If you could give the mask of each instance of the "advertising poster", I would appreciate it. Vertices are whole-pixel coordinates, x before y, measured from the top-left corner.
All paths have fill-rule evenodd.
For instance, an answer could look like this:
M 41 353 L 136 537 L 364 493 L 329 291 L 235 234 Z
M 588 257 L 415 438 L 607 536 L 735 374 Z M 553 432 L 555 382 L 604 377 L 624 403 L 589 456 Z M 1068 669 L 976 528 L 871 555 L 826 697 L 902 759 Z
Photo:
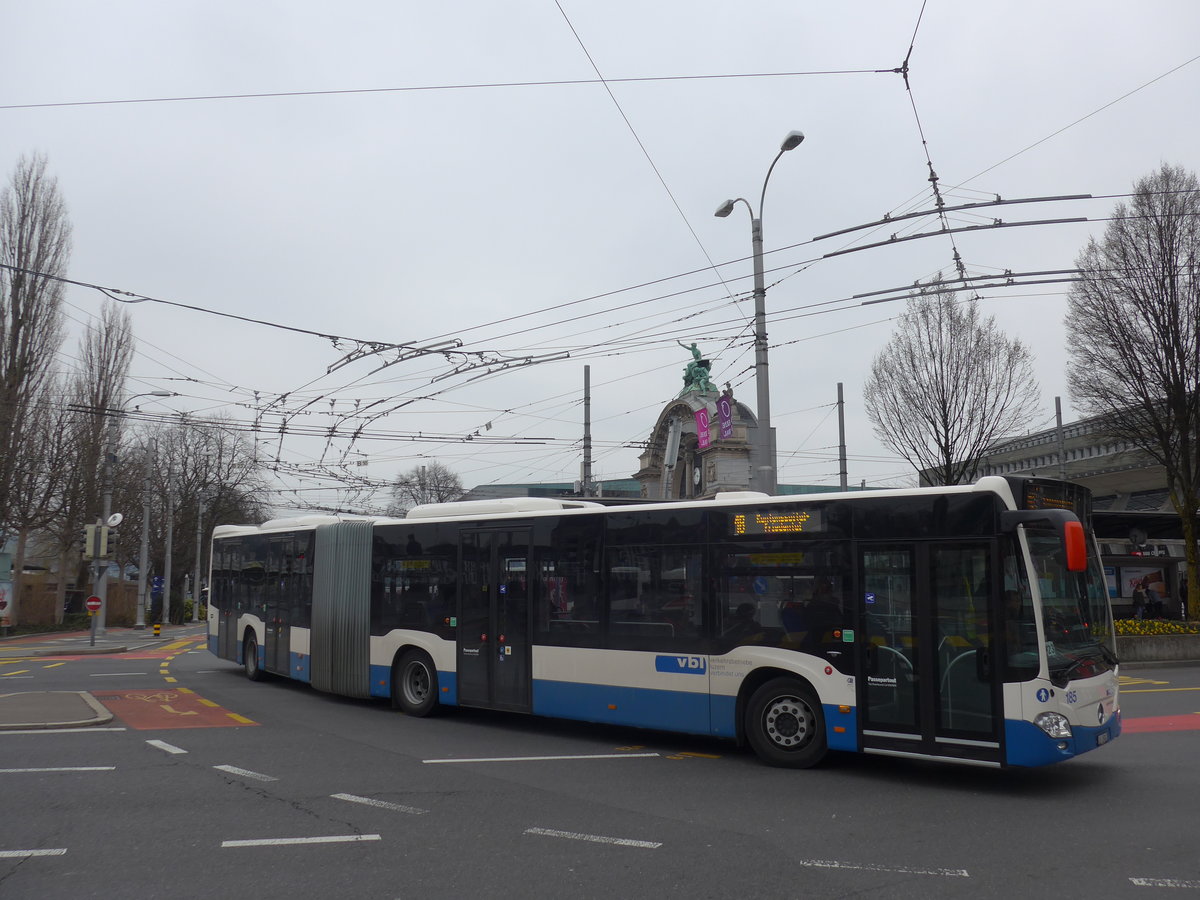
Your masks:
M 703 408 L 694 412 L 697 431 L 697 444 L 699 449 L 705 449 L 709 447 L 711 442 L 709 427 L 709 415 L 707 409 Z
M 717 402 L 720 433 L 720 439 L 725 440 L 731 438 L 733 434 L 732 413 L 732 401 L 728 395 L 723 394 Z

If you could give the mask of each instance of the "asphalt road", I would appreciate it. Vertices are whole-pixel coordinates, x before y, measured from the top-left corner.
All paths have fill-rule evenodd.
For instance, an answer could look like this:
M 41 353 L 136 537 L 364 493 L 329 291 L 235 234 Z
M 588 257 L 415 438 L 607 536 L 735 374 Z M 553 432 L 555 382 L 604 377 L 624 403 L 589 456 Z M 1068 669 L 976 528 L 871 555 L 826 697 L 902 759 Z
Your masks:
M 0 898 L 17 898 L 596 897 L 780 898 L 1107 897 L 1200 896 L 1200 859 L 1195 836 L 1200 725 L 1200 667 L 1126 672 L 1122 700 L 1127 733 L 1107 747 L 1055 768 L 1005 772 L 847 755 L 809 772 L 771 769 L 729 743 L 464 710 L 421 721 L 393 713 L 384 702 L 337 699 L 290 682 L 250 683 L 236 667 L 186 643 L 167 647 L 114 656 L 34 660 L 0 667 L 7 690 L 87 690 L 117 714 L 108 726 L 62 732 L 0 733 Z

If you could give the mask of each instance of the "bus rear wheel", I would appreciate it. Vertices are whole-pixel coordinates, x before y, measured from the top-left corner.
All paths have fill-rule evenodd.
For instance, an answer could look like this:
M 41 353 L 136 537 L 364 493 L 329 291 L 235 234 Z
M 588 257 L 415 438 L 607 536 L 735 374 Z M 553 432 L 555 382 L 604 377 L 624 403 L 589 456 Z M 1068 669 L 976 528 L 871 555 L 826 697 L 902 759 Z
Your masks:
M 243 650 L 243 661 L 245 673 L 248 679 L 252 681 L 258 681 L 262 679 L 262 671 L 258 663 L 258 648 L 256 638 L 252 635 L 248 635 L 244 641 Z
M 421 650 L 407 650 L 392 667 L 391 697 L 393 707 L 401 710 L 409 716 L 426 717 L 436 713 L 438 706 L 438 686 L 437 673 L 431 658 Z
M 798 679 L 782 677 L 769 680 L 754 692 L 746 708 L 745 731 L 748 740 L 757 755 L 767 764 L 780 767 L 807 768 L 818 764 L 828 752 L 823 712 L 810 688 Z

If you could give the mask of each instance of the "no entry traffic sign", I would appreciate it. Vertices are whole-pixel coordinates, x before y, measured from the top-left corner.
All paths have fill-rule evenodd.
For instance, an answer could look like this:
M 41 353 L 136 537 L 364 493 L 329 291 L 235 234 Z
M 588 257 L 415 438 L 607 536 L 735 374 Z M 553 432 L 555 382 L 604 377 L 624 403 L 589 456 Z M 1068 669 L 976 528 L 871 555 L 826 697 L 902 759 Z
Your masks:
M 98 612 L 102 605 L 102 600 L 97 596 L 89 596 L 85 602 L 85 606 L 89 612 Z

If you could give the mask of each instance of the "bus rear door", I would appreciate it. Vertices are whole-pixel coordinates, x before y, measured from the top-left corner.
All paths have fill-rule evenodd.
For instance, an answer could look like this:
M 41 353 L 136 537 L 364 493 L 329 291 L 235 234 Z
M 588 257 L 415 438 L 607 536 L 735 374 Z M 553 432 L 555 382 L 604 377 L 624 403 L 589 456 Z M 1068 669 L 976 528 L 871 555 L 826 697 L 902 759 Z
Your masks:
M 994 662 L 993 639 L 996 612 L 993 597 L 994 548 L 990 542 L 859 544 L 859 624 L 858 697 L 863 751 L 890 755 L 943 757 L 989 765 L 1001 764 L 1000 668 Z
M 460 536 L 460 577 L 457 659 L 458 704 L 526 712 L 531 710 L 531 668 L 528 560 L 529 531 L 514 529 L 465 530 Z

